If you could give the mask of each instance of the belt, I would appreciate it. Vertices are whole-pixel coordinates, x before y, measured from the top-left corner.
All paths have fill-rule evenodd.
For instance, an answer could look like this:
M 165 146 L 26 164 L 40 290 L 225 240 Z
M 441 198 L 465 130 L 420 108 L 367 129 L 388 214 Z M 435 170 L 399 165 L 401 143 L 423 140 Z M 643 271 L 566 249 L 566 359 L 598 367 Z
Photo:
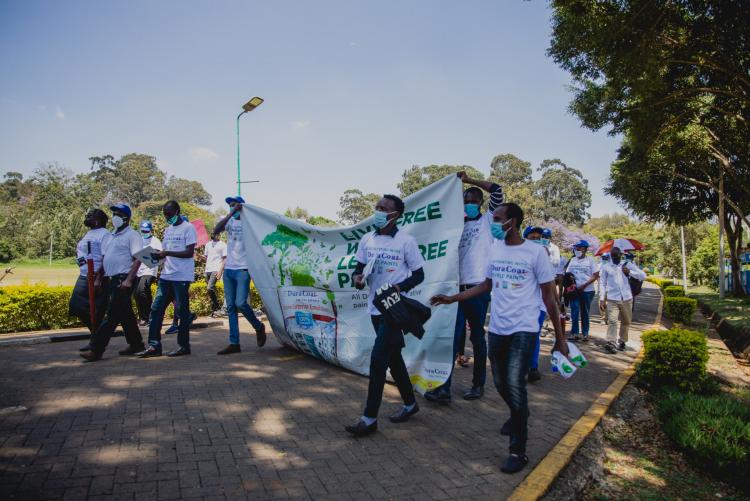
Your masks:
M 459 291 L 462 292 L 466 290 L 470 289 L 480 284 L 465 284 L 459 286 Z

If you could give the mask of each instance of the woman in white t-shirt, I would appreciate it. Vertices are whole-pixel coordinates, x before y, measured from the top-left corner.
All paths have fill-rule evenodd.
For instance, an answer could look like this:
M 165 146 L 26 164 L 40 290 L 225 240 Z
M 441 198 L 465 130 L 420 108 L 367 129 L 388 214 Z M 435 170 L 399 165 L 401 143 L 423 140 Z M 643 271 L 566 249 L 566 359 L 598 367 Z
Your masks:
M 69 315 L 79 318 L 93 335 L 95 328 L 91 323 L 89 300 L 88 273 L 88 257 L 93 260 L 93 270 L 95 275 L 99 273 L 102 267 L 103 247 L 112 236 L 106 228 L 108 218 L 104 211 L 97 209 L 91 209 L 85 216 L 84 225 L 90 228 L 78 243 L 76 251 L 80 273 L 73 290 L 69 303 Z M 95 290 L 95 323 L 98 324 L 102 319 L 105 309 L 107 298 L 103 286 Z M 85 352 L 90 346 L 86 345 L 81 350 Z

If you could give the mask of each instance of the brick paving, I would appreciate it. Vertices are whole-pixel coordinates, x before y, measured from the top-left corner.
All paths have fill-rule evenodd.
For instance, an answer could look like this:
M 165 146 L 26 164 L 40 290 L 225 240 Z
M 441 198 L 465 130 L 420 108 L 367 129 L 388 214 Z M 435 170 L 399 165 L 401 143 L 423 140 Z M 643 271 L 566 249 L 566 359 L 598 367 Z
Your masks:
M 220 357 L 214 354 L 228 342 L 226 328 L 212 328 L 193 333 L 193 356 L 141 360 L 118 357 L 124 338 L 114 338 L 104 361 L 85 365 L 78 356 L 76 342 L 0 348 L 0 499 L 280 499 L 440 499 L 463 498 L 504 499 L 542 458 L 636 354 L 635 349 L 612 356 L 593 343 L 581 347 L 592 363 L 568 382 L 548 372 L 551 337 L 543 338 L 543 380 L 530 386 L 529 466 L 519 474 L 507 476 L 498 469 L 507 452 L 507 439 L 498 433 L 509 412 L 490 384 L 482 401 L 466 402 L 459 397 L 470 385 L 471 369 L 457 368 L 453 404 L 439 407 L 419 398 L 421 412 L 408 423 L 394 425 L 385 418 L 400 402 L 396 387 L 387 384 L 378 434 L 355 440 L 342 429 L 362 413 L 368 380 L 280 346 L 272 336 L 265 348 L 257 349 L 253 335 L 243 334 L 243 353 Z M 645 287 L 635 311 L 636 329 L 647 327 L 654 321 L 659 292 Z M 604 328 L 594 316 L 591 334 L 603 338 Z M 172 348 L 176 340 L 170 335 L 164 348 Z M 22 405 L 25 410 L 1 410 Z

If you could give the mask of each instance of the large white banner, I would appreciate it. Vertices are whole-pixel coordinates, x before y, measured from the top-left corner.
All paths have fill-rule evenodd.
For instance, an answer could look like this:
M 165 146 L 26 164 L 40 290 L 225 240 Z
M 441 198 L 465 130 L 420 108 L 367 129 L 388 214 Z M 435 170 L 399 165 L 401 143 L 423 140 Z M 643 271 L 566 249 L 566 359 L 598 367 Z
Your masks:
M 367 309 L 368 290 L 358 291 L 353 286 L 351 276 L 356 266 L 355 254 L 362 236 L 374 230 L 371 217 L 352 227 L 330 228 L 316 227 L 246 203 L 242 211 L 243 232 L 251 275 L 263 301 L 274 333 L 282 343 L 305 353 L 364 375 L 369 375 L 369 360 L 375 334 Z M 463 226 L 463 205 L 460 180 L 452 174 L 405 199 L 406 210 L 398 222 L 399 231 L 406 231 L 415 237 L 425 261 L 425 281 L 407 295 L 429 306 L 429 297 L 437 294 L 455 294 L 458 286 L 458 246 Z M 447 379 L 453 363 L 452 348 L 457 305 L 432 308 L 432 316 L 425 326 L 426 332 L 422 340 L 407 334 L 403 356 L 415 388 L 421 392 L 439 386 Z

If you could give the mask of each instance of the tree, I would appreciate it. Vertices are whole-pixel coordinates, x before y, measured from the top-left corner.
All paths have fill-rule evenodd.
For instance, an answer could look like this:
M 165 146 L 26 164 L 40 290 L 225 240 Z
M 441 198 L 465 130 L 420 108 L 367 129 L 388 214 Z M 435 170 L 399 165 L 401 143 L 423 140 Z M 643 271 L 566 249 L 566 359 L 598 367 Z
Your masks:
M 344 192 L 339 201 L 340 209 L 337 214 L 342 225 L 353 225 L 365 219 L 373 214 L 375 205 L 382 196 L 374 193 L 364 194 L 360 189 L 349 189 Z
M 307 222 L 310 216 L 307 210 L 303 209 L 299 207 L 295 207 L 294 209 L 287 209 L 284 214 L 284 216 L 292 219 L 296 219 L 301 220 Z
M 466 172 L 468 176 L 475 179 L 484 180 L 485 176 L 479 171 L 473 167 L 465 165 L 430 165 L 421 167 L 415 164 L 410 168 L 405 170 L 402 174 L 402 181 L 397 185 L 402 198 L 412 194 L 429 185 L 445 177 L 450 174 L 454 174 L 462 171 Z
M 543 202 L 540 211 L 543 220 L 556 219 L 571 224 L 582 226 L 588 217 L 586 210 L 591 206 L 591 193 L 588 187 L 588 182 L 579 170 L 569 167 L 559 159 L 550 159 L 542 161 L 539 171 L 543 173 L 541 178 L 534 185 L 533 196 Z
M 700 242 L 688 261 L 688 275 L 691 282 L 700 285 L 707 285 L 716 288 L 718 284 L 718 270 L 716 264 L 719 247 L 718 230 L 714 227 Z
M 520 159 L 511 153 L 496 155 L 491 162 L 489 179 L 503 186 L 504 190 L 511 190 L 518 187 L 531 185 L 533 183 L 531 163 Z
M 617 162 L 612 167 L 611 191 L 639 214 L 674 223 L 698 222 L 716 211 L 719 192 L 723 195 L 728 207 L 726 222 L 736 294 L 741 292 L 737 251 L 742 240 L 741 220 L 750 225 L 747 215 L 750 196 L 750 150 L 747 139 L 750 103 L 750 2 L 714 0 L 667 2 L 600 0 L 560 1 L 553 1 L 553 38 L 549 53 L 564 68 L 569 70 L 578 84 L 571 108 L 586 127 L 597 130 L 609 125 L 612 134 L 622 133 L 625 137 Z M 722 191 L 720 179 L 723 175 L 727 182 Z M 634 183 L 636 177 L 653 183 Z M 654 192 L 662 195 L 663 201 L 651 196 Z
M 155 157 L 149 155 L 130 153 L 113 162 L 110 154 L 103 157 L 91 157 L 93 174 L 96 180 L 106 187 L 108 192 L 105 198 L 105 204 L 123 202 L 137 208 L 144 201 L 166 199 L 165 184 L 166 174 L 157 167 Z
M 205 189 L 200 182 L 196 181 L 179 178 L 174 176 L 170 176 L 165 187 L 165 198 L 202 206 L 206 206 L 211 205 L 212 197 Z

